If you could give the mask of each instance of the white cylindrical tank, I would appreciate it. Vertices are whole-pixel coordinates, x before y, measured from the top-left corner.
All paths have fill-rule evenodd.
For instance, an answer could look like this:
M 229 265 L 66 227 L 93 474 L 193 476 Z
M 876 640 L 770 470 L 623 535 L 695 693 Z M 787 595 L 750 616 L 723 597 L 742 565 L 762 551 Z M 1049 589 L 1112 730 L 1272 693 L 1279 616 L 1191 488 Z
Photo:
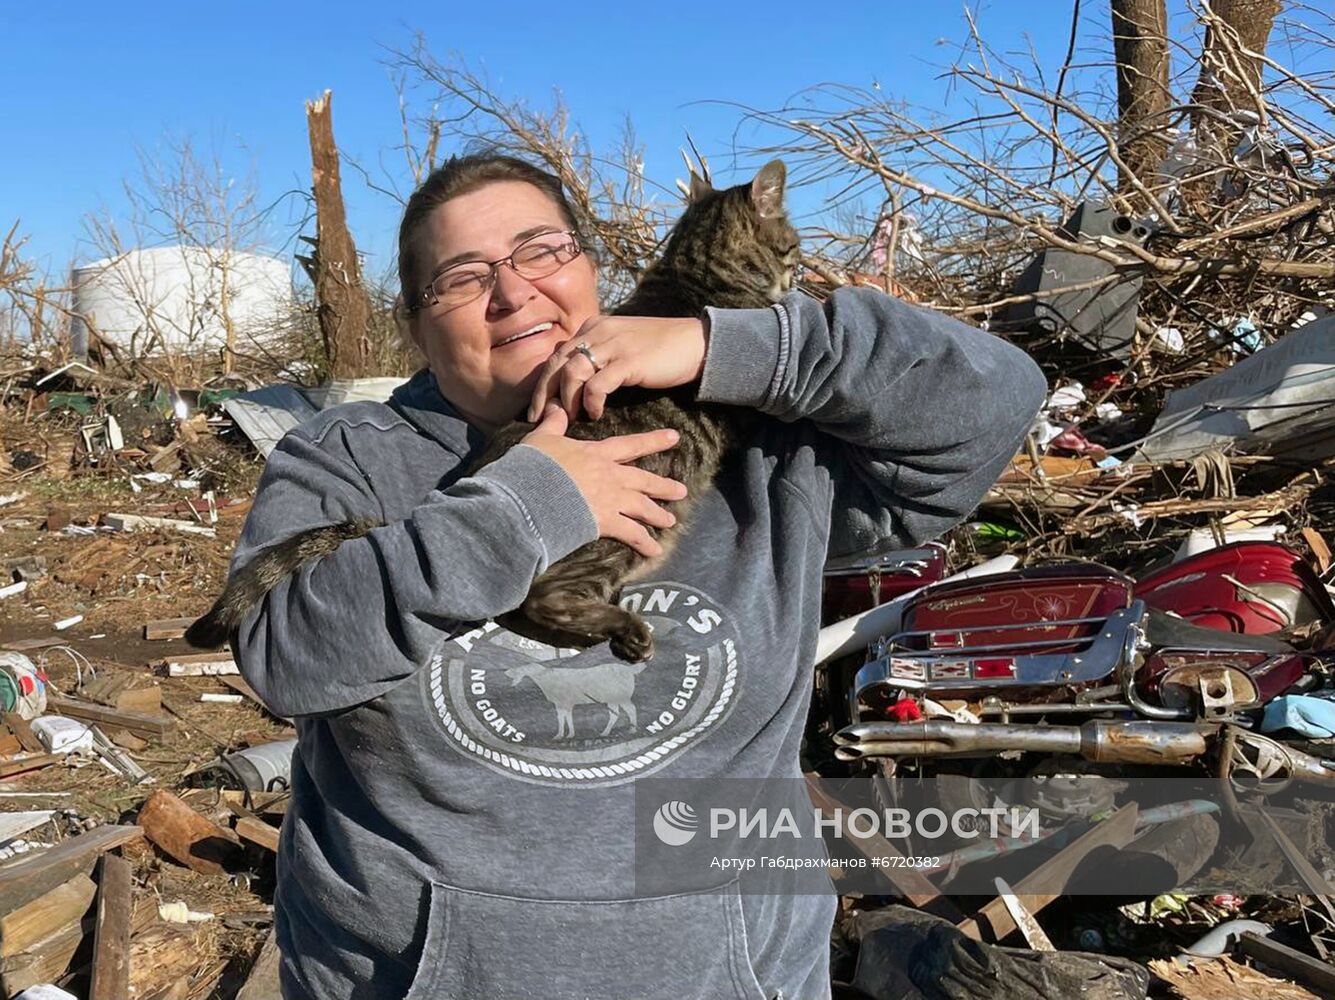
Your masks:
M 72 269 L 74 319 L 71 345 L 78 356 L 87 352 L 89 324 L 100 337 L 132 355 L 213 351 L 226 344 L 229 322 L 238 353 L 275 338 L 292 312 L 293 294 L 289 265 L 279 259 L 254 253 L 184 245 L 135 250 Z

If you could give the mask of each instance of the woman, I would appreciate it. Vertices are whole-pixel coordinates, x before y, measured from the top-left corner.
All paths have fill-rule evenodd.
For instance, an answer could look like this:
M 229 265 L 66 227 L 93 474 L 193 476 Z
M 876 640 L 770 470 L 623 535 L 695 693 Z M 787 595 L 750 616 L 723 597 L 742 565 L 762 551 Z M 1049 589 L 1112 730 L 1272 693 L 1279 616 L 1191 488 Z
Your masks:
M 298 720 L 292 803 L 284 825 L 276 908 L 286 998 L 825 997 L 832 896 L 739 896 L 737 886 L 686 880 L 674 895 L 635 894 L 633 784 L 640 778 L 799 778 L 798 751 L 810 692 L 823 561 L 888 539 L 907 546 L 941 533 L 969 511 L 1003 468 L 1041 402 L 1045 382 L 1025 355 L 995 338 L 867 289 L 839 290 L 825 306 L 796 293 L 766 310 L 716 310 L 682 320 L 598 316 L 595 270 L 557 180 L 530 166 L 498 155 L 458 157 L 430 176 L 408 203 L 400 231 L 400 274 L 412 337 L 428 364 L 386 403 L 352 403 L 326 411 L 286 436 L 271 456 L 234 562 L 302 529 L 366 517 L 384 524 L 277 585 L 240 631 L 237 654 L 246 677 L 272 710 Z M 633 467 L 634 458 L 673 446 L 668 430 L 585 443 L 562 436 L 570 412 L 599 413 L 607 393 L 622 385 L 666 387 L 697 383 L 698 398 L 753 408 L 773 417 L 698 503 L 684 538 L 622 598 L 653 624 L 657 654 L 646 666 L 615 660 L 605 647 L 560 651 L 511 633 L 491 620 L 520 603 L 536 574 L 597 535 L 614 537 L 650 556 L 660 553 L 646 526 L 672 523 L 661 502 L 680 498 L 684 487 Z M 492 431 L 528 411 L 541 421 L 523 444 L 471 477 L 461 473 Z

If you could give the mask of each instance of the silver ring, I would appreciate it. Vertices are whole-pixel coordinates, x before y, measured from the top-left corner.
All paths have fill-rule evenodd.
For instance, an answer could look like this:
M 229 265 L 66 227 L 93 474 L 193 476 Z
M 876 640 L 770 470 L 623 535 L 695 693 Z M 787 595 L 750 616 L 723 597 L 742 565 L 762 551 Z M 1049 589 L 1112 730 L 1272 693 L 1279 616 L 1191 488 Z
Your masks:
M 596 372 L 601 371 L 601 367 L 598 363 L 592 351 L 586 342 L 581 342 L 575 346 L 574 351 L 584 356 L 590 363 Z

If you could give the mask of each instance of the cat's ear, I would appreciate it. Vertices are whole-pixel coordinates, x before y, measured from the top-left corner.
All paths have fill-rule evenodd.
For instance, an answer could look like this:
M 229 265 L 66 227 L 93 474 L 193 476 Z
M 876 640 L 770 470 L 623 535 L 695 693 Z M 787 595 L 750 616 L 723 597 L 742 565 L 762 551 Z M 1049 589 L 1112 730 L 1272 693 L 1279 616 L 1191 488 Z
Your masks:
M 688 204 L 695 204 L 714 190 L 709 181 L 692 170 L 690 174 L 690 181 L 687 198 Z
M 783 200 L 786 172 L 785 164 L 780 160 L 773 160 L 764 166 L 753 180 L 751 187 L 752 200 L 761 218 L 775 218 L 783 214 Z

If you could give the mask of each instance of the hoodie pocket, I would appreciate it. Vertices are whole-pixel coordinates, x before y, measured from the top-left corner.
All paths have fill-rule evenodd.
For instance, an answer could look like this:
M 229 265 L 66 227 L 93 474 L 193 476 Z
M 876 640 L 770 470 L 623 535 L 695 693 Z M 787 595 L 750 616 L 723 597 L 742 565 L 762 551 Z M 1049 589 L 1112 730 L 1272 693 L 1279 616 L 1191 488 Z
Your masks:
M 692 998 L 763 1000 L 766 996 L 751 967 L 737 883 L 711 891 L 612 901 L 541 900 L 483 893 L 432 882 L 429 920 L 422 957 L 407 1000 L 530 1000 L 622 1000 L 686 1000 Z

